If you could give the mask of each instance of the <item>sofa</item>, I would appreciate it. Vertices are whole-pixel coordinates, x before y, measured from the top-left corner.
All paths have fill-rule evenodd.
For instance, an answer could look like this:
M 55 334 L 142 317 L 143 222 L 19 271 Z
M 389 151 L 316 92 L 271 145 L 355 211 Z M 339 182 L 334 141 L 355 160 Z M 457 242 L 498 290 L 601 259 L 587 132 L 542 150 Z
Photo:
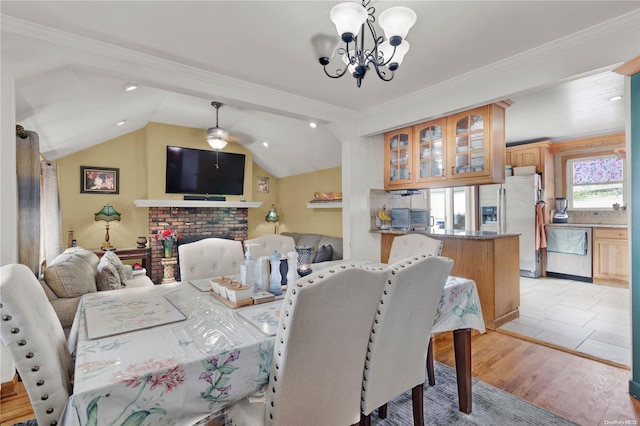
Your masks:
M 296 246 L 312 246 L 312 262 L 317 263 L 325 261 L 334 261 L 343 259 L 343 239 L 340 237 L 333 237 L 320 234 L 308 233 L 283 232 L 281 235 L 289 236 L 293 238 Z
M 56 313 L 66 334 L 70 331 L 81 296 L 91 292 L 150 286 L 154 285 L 150 278 L 142 273 L 134 273 L 131 265 L 126 265 L 122 263 L 115 252 L 106 252 L 100 257 L 91 251 L 80 247 L 71 247 L 60 254 L 45 268 L 39 281 Z

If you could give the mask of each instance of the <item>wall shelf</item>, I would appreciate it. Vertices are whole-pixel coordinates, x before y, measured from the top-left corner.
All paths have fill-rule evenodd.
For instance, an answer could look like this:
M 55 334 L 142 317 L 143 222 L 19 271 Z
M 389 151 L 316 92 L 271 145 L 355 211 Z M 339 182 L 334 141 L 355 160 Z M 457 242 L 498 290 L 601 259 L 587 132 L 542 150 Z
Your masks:
M 140 199 L 132 201 L 136 207 L 198 207 L 221 208 L 258 208 L 264 203 L 260 202 L 225 201 L 215 201 L 193 200 L 151 200 Z
M 320 202 L 308 203 L 306 204 L 307 208 L 317 209 L 324 208 L 334 208 L 341 209 L 342 207 L 342 201 L 338 202 Z

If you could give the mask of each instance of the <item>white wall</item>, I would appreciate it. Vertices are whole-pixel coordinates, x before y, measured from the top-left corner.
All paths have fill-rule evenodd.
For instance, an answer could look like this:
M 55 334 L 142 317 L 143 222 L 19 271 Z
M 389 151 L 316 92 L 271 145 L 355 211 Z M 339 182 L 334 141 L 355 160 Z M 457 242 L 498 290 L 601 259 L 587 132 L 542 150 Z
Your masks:
M 15 95 L 13 79 L 10 73 L 2 71 L 1 75 L 0 98 L 0 147 L 2 151 L 0 158 L 0 214 L 0 235 L 3 242 L 0 246 L 0 266 L 17 262 L 18 253 L 17 246 L 17 190 L 16 167 L 15 120 Z M 0 344 L 0 384 L 12 380 L 15 367 L 9 355 L 4 346 Z

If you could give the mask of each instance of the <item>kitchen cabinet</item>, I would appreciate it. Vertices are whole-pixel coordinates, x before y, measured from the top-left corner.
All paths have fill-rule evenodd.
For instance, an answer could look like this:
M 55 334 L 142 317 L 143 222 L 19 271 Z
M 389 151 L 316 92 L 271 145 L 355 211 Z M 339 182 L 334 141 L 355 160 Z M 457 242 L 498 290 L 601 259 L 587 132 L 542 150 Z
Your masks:
M 629 280 L 628 251 L 628 234 L 627 229 L 615 228 L 594 228 L 593 237 L 593 282 L 601 284 L 611 284 L 624 287 L 628 287 Z
M 544 174 L 545 172 L 553 170 L 553 157 L 550 151 L 551 143 L 550 141 L 544 141 L 542 142 L 530 143 L 522 145 L 512 146 L 508 146 L 506 149 L 506 164 L 510 164 L 514 167 L 535 166 L 536 168 L 536 172 Z
M 455 260 L 450 275 L 468 278 L 475 281 L 480 299 L 482 312 L 486 328 L 494 330 L 508 322 L 519 317 L 520 293 L 519 244 L 519 234 L 498 234 L 490 232 L 446 231 L 442 232 L 423 232 L 429 237 L 441 240 L 443 244 L 441 255 Z M 381 262 L 387 263 L 393 240 L 398 234 L 381 232 Z
M 415 176 L 414 182 L 440 182 L 445 178 L 446 148 L 445 142 L 446 138 L 446 119 L 440 119 L 414 126 L 414 139 L 416 148 L 414 156 L 414 165 L 417 172 Z
M 412 171 L 413 173 L 413 127 L 406 127 L 408 128 L 399 129 L 385 134 L 385 139 L 384 162 L 385 168 L 384 172 L 385 178 L 385 189 L 399 189 L 409 187 L 413 180 Z
M 492 104 L 393 131 L 385 134 L 384 164 L 385 190 L 408 189 L 420 189 L 432 187 L 447 187 L 493 183 L 503 183 L 505 178 L 505 108 L 510 105 L 510 101 Z

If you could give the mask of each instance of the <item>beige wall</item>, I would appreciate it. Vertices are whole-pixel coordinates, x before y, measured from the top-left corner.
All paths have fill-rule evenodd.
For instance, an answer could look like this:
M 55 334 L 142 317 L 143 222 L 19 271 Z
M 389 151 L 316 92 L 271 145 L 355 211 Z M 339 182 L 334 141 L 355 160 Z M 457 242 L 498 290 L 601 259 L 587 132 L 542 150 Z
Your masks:
M 281 218 L 279 232 L 317 233 L 331 236 L 342 237 L 342 210 L 338 208 L 307 208 L 306 204 L 314 199 L 314 192 L 342 192 L 342 185 L 341 166 L 316 172 L 297 175 L 280 179 L 278 180 L 279 191 L 277 207 Z
M 87 248 L 99 248 L 105 238 L 105 222 L 94 222 L 94 215 L 106 204 L 111 204 L 123 215 L 120 222 L 111 222 L 110 243 L 118 248 L 135 248 L 137 236 L 148 236 L 148 209 L 135 207 L 133 201 L 137 199 L 183 199 L 181 194 L 165 194 L 165 158 L 167 145 L 204 149 L 208 149 L 204 130 L 167 125 L 151 122 L 145 128 L 81 151 L 58 160 L 63 247 L 66 247 L 68 231 L 73 231 L 78 245 Z M 231 143 L 222 151 L 246 154 L 244 196 L 247 201 L 263 201 L 262 207 L 249 209 L 249 238 L 274 232 L 274 226 L 263 220 L 272 204 L 276 205 L 281 216 L 279 231 L 314 232 L 337 236 L 341 235 L 341 213 L 339 209 L 306 209 L 305 203 L 312 199 L 314 191 L 341 192 L 340 168 L 301 175 L 278 180 L 253 163 L 253 156 L 239 144 Z M 119 169 L 119 194 L 80 194 L 80 166 L 110 167 Z M 269 193 L 256 192 L 256 180 L 258 176 L 269 177 Z M 239 200 L 241 196 L 228 196 L 227 200 Z M 281 191 L 284 182 L 285 193 Z
M 145 131 L 143 129 L 95 146 L 58 160 L 58 166 L 63 239 L 63 247 L 66 247 L 67 231 L 74 231 L 74 236 L 79 246 L 90 248 L 99 248 L 105 237 L 105 222 L 94 222 L 94 215 L 106 204 L 110 204 L 121 213 L 122 221 L 110 223 L 110 243 L 116 247 L 125 248 L 135 247 L 137 235 L 147 235 L 147 209 L 134 207 L 133 200 L 147 197 L 147 169 Z M 108 167 L 119 168 L 119 194 L 80 194 L 80 166 Z

